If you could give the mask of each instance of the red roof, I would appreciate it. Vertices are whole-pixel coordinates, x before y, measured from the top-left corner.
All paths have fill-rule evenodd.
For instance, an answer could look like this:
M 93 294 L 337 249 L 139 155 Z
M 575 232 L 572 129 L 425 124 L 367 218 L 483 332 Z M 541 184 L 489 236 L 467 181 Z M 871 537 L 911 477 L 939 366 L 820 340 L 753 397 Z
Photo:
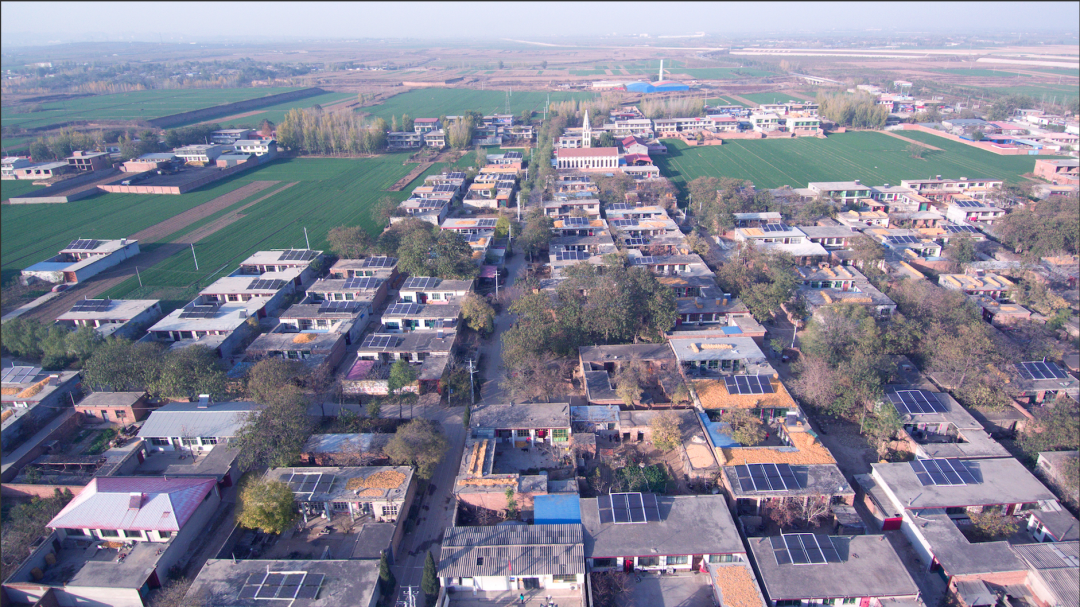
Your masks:
M 618 156 L 618 149 L 614 147 L 608 147 L 604 148 L 560 148 L 555 151 L 558 158 L 587 158 L 613 156 Z
M 623 157 L 628 165 L 629 164 L 639 161 L 644 161 L 650 163 L 652 162 L 650 156 L 647 154 L 628 154 Z
M 644 141 L 639 138 L 635 136 L 628 136 L 621 141 L 624 147 L 635 144 L 647 145 Z
M 415 120 L 414 118 L 414 123 L 433 123 L 438 121 L 438 118 L 416 118 Z

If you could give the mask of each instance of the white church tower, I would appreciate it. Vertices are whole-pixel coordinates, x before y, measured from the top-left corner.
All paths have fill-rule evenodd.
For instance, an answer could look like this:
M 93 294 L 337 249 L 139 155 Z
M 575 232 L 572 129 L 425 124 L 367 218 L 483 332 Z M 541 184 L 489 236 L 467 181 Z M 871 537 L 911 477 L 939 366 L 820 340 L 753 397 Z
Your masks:
M 592 141 L 592 134 L 588 111 L 583 111 L 582 141 L 582 148 L 591 148 Z

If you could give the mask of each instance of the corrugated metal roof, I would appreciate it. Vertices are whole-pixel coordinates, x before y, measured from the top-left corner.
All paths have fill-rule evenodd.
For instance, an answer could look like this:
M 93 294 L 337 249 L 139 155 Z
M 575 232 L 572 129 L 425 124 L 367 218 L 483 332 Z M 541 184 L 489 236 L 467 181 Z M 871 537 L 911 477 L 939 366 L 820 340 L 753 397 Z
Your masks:
M 583 538 L 580 525 L 561 524 L 557 525 L 515 525 L 488 527 L 452 527 L 445 531 L 439 566 L 439 577 L 459 577 L 527 575 L 564 575 L 585 573 Z
M 80 494 L 67 505 L 47 526 L 54 528 L 179 531 L 213 488 L 216 481 L 212 479 L 184 478 L 173 479 L 137 477 L 105 477 L 93 479 Z M 136 506 L 135 497 L 140 498 Z
M 197 403 L 171 403 L 152 412 L 137 435 L 142 438 L 161 437 L 233 437 L 244 422 L 248 413 L 258 408 L 258 404 L 250 402 L 228 402 L 213 404 L 206 408 L 199 408 Z
M 1080 590 L 1077 585 L 1078 571 L 1074 569 L 1059 569 L 1040 571 L 1039 574 L 1053 594 L 1057 597 L 1054 607 L 1071 607 L 1080 604 Z

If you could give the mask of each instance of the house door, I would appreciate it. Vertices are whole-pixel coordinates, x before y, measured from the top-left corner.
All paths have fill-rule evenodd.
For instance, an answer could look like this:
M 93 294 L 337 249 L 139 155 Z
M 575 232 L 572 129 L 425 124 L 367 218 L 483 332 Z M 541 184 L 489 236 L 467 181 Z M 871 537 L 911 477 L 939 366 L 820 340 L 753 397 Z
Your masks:
M 540 583 L 539 578 L 533 577 L 526 578 L 521 578 L 523 584 L 523 588 L 527 590 L 534 590 L 540 588 Z
M 633 571 L 634 557 L 624 557 L 624 572 L 629 573 Z

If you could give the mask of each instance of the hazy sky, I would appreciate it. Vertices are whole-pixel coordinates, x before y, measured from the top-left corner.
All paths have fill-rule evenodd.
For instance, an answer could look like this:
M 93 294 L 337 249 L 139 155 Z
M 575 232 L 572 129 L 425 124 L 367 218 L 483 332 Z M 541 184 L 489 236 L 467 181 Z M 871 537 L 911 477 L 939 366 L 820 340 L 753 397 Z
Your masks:
M 25 35 L 38 44 L 72 41 L 133 39 L 154 41 L 179 37 L 206 40 L 210 37 L 261 36 L 320 38 L 526 38 L 564 35 L 621 34 L 679 35 L 702 31 L 712 34 L 756 33 L 764 31 L 802 33 L 880 29 L 900 32 L 953 31 L 960 33 L 979 31 L 1027 32 L 1049 30 L 1077 32 L 1080 21 L 1080 2 L 937 3 L 837 2 L 806 3 L 758 2 L 670 3 L 374 3 L 270 2 L 248 3 L 93 2 L 1 2 L 0 7 L 0 33 L 14 36 L 5 42 L 26 43 Z

